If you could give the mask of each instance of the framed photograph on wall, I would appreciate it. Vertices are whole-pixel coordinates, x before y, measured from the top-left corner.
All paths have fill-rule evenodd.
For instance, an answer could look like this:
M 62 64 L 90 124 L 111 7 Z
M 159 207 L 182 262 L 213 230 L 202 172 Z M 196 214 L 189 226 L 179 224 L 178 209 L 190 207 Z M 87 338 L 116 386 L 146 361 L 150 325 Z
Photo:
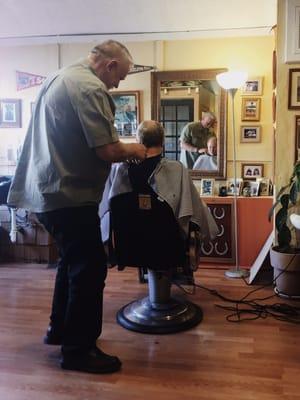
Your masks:
M 300 44 L 299 40 L 300 24 L 300 0 L 286 0 L 286 19 L 285 24 L 286 28 L 285 35 L 285 63 L 300 63 Z
M 241 168 L 241 174 L 242 178 L 248 180 L 252 180 L 258 178 L 262 178 L 263 176 L 263 169 L 264 165 L 261 163 L 253 163 L 249 162 L 251 163 L 242 163 Z
M 205 196 L 213 196 L 214 192 L 214 179 L 202 179 L 201 182 L 200 191 L 200 195 Z
M 0 128 L 21 128 L 21 100 L 19 99 L 0 99 Z
M 251 96 L 256 95 L 262 95 L 262 91 L 263 79 L 262 77 L 251 77 L 253 78 L 248 78 L 241 90 L 241 95 L 245 96 L 247 95 Z
M 241 131 L 240 142 L 243 143 L 256 143 L 261 142 L 261 127 L 259 126 L 241 126 Z
M 298 161 L 300 161 L 300 115 L 296 115 L 295 118 L 295 162 Z
M 260 119 L 260 105 L 261 99 L 259 98 L 242 98 L 242 121 L 259 121 Z
M 136 134 L 137 127 L 140 122 L 140 91 L 114 91 L 110 93 L 113 98 L 116 106 L 115 119 L 115 126 L 120 136 L 131 136 Z
M 300 109 L 300 71 L 299 67 L 294 69 L 290 69 L 289 72 L 289 77 L 288 96 L 288 108 L 291 109 Z

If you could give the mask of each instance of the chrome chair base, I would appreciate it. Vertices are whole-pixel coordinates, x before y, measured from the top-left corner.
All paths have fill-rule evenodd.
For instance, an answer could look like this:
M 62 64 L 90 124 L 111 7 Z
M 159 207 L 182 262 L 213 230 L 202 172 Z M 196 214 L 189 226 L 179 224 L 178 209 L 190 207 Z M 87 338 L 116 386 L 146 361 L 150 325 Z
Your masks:
M 148 296 L 144 298 L 130 303 L 122 307 L 117 314 L 117 322 L 126 329 L 141 333 L 160 334 L 174 333 L 192 328 L 202 321 L 203 315 L 201 308 L 195 304 L 185 300 L 172 298 L 167 303 L 151 303 Z

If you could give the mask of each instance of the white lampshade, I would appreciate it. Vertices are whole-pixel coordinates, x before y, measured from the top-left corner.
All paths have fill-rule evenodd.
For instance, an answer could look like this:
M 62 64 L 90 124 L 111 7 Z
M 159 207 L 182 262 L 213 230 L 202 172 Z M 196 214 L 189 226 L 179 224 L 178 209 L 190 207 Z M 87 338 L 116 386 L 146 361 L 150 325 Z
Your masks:
M 247 79 L 248 75 L 245 71 L 229 71 L 227 72 L 221 73 L 216 76 L 216 79 L 219 85 L 223 88 L 227 90 L 230 89 L 237 89 L 244 85 Z

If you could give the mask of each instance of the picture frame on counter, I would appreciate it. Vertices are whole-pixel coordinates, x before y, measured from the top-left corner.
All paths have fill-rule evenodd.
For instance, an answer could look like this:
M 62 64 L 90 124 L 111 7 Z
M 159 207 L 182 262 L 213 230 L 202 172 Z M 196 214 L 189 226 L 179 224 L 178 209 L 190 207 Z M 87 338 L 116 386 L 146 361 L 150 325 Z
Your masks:
M 259 196 L 260 181 L 254 181 L 244 180 L 243 183 L 242 192 L 243 196 L 248 197 L 255 197 Z
M 268 178 L 258 178 L 257 177 L 256 182 L 259 182 L 259 196 L 269 196 L 270 192 L 270 179 Z
M 203 196 L 213 196 L 214 194 L 214 179 L 203 179 L 201 180 L 200 191 L 200 195 Z
M 229 178 L 226 183 L 227 193 L 228 196 L 234 196 L 236 190 L 236 194 L 238 197 L 241 193 L 241 191 L 243 183 L 243 179 L 241 178 L 237 178 L 235 183 L 235 181 L 234 178 Z
M 2 98 L 4 99 L 0 99 L 0 128 L 20 128 L 22 127 L 21 110 L 21 99 L 16 99 Z

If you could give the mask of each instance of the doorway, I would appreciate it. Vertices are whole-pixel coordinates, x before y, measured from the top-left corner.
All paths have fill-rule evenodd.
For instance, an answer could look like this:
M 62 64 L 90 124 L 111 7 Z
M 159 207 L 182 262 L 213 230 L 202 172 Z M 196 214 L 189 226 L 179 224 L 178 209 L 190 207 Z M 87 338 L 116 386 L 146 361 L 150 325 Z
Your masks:
M 160 123 L 164 126 L 165 132 L 165 137 L 164 156 L 169 159 L 175 160 L 179 160 L 180 156 L 180 142 L 179 144 L 180 135 L 184 126 L 188 123 L 194 121 L 194 99 L 161 99 L 160 119 Z

